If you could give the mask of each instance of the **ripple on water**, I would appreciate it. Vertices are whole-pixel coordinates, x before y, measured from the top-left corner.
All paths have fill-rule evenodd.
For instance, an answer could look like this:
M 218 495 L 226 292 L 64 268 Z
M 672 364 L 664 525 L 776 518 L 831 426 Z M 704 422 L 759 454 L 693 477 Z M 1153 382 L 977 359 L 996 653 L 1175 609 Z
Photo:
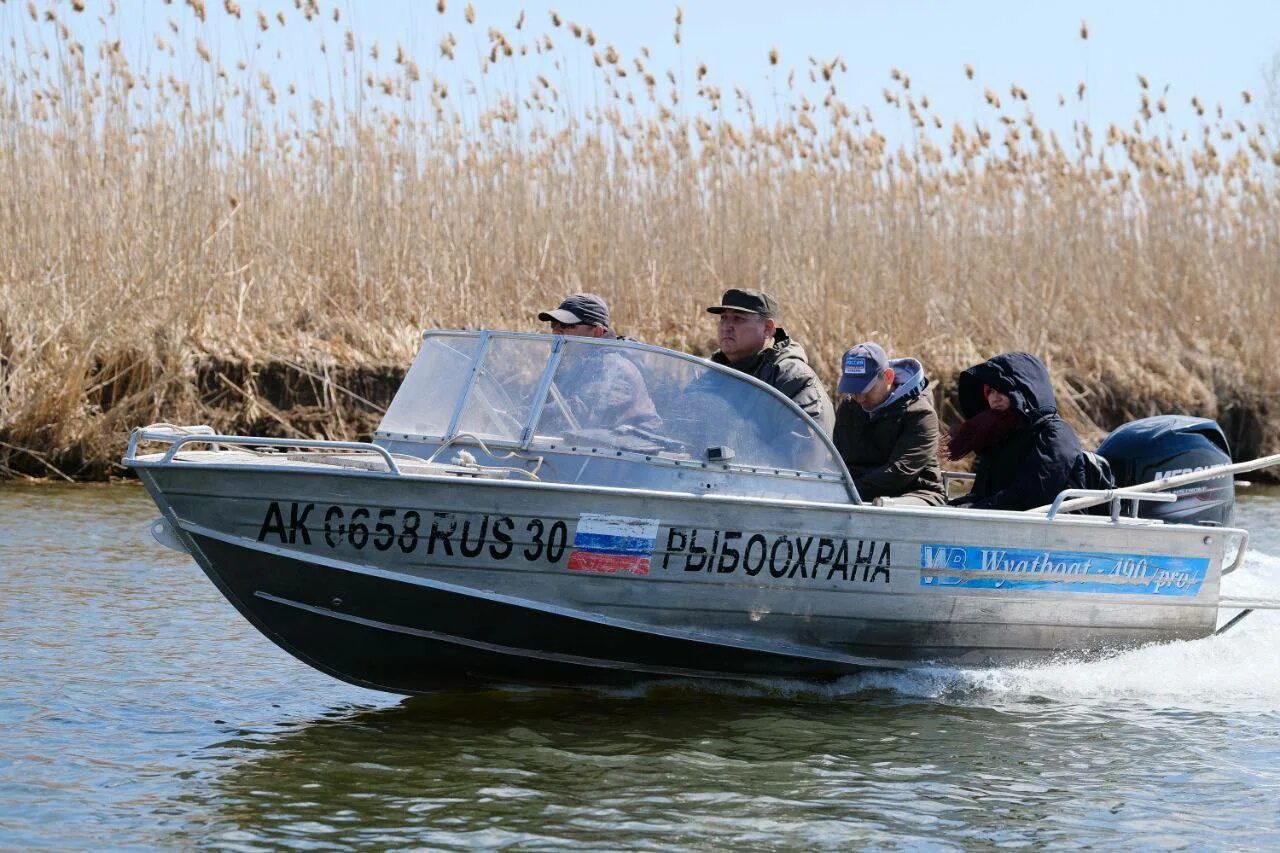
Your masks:
M 616 692 L 495 691 L 400 700 L 333 682 L 278 651 L 241 620 L 190 563 L 149 543 L 144 528 L 155 512 L 139 488 L 115 486 L 85 489 L 0 488 L 0 628 L 0 847 L 97 847 L 468 846 L 671 848 L 675 846 L 944 847 L 1006 844 L 1204 846 L 1229 838 L 1244 848 L 1280 844 L 1273 821 L 1280 798 L 1280 619 L 1257 613 L 1220 638 L 1148 647 L 1102 660 L 976 671 L 942 667 L 851 677 L 823 687 L 782 681 L 715 688 L 674 683 Z M 1255 520 L 1254 548 L 1242 569 L 1223 583 L 1230 595 L 1280 596 L 1280 542 Z M 1280 498 L 1242 501 L 1242 515 L 1280 520 Z

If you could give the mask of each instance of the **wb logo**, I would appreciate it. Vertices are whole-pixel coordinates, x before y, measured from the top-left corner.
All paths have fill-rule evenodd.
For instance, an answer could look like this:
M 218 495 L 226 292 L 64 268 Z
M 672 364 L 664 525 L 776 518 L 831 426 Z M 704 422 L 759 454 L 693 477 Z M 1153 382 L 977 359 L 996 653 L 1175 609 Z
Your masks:
M 951 547 L 939 545 L 922 545 L 921 567 L 931 569 L 963 569 L 965 565 L 965 549 L 961 547 Z

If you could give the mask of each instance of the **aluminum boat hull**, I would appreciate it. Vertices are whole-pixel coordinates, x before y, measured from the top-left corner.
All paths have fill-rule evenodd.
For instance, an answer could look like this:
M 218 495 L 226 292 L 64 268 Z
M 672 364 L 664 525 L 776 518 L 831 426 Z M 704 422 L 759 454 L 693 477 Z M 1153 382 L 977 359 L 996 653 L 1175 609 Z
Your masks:
M 621 685 L 662 678 L 827 680 L 869 669 L 913 666 L 930 661 L 985 666 L 1064 655 L 1094 655 L 1154 642 L 1201 637 L 1213 632 L 1223 552 L 1222 534 L 1212 529 L 943 509 L 904 509 L 696 495 L 448 476 L 401 476 L 222 451 L 181 453 L 163 464 L 156 456 L 130 459 L 177 539 L 231 603 L 270 640 L 316 669 L 358 685 L 405 694 L 498 684 Z

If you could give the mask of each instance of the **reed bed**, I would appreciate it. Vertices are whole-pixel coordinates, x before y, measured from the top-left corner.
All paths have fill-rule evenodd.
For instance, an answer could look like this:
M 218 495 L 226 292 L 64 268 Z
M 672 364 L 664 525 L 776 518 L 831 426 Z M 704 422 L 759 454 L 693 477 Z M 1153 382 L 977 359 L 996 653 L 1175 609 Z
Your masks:
M 645 341 L 706 354 L 713 348 L 713 326 L 701 309 L 727 286 L 765 286 L 781 298 L 784 325 L 832 380 L 841 351 L 871 337 L 898 353 L 916 355 L 943 385 L 958 369 L 1004 349 L 1030 349 L 1051 364 L 1069 417 L 1091 434 L 1132 416 L 1179 410 L 1224 418 L 1245 452 L 1280 451 L 1276 269 L 1280 269 L 1278 149 L 1265 128 L 1233 118 L 1236 105 L 1179 104 L 1200 114 L 1197 132 L 1173 135 L 1163 117 L 1171 107 L 1140 78 L 1135 85 L 1140 107 L 1130 127 L 1076 127 L 1066 139 L 1043 127 L 1017 84 L 985 88 L 989 123 L 948 127 L 904 72 L 888 71 L 882 102 L 855 106 L 840 99 L 843 62 L 812 60 L 789 71 L 774 51 L 762 58 L 776 73 L 784 104 L 762 111 L 703 65 L 651 69 L 646 53 L 625 57 L 588 27 L 559 18 L 490 27 L 468 5 L 456 33 L 442 23 L 430 58 L 363 42 L 332 5 L 302 0 L 271 15 L 232 3 L 168 5 L 153 47 L 162 64 L 139 63 L 117 39 L 81 40 L 82 1 L 47 6 L 0 4 L 6 68 L 0 82 L 0 476 L 100 477 L 114 473 L 129 427 L 161 420 L 344 438 L 367 429 L 415 350 L 421 327 L 539 329 L 534 315 L 574 289 L 604 294 L 622 330 Z M 266 45 L 284 28 L 315 28 L 315 61 L 328 69 L 328 92 L 312 93 L 206 47 L 214 16 L 231 16 Z M 479 85 L 464 93 L 443 70 L 464 49 L 476 54 Z M 875 123 L 908 121 L 911 141 L 892 147 Z M 589 69 L 591 85 L 574 89 L 569 67 Z

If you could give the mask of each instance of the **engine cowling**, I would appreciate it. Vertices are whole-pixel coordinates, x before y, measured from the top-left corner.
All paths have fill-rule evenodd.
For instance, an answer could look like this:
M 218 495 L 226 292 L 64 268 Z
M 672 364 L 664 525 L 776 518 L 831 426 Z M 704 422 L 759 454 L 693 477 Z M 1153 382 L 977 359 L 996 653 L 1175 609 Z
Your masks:
M 1179 415 L 1160 415 L 1126 423 L 1110 433 L 1096 450 L 1110 465 L 1118 486 L 1131 486 L 1232 462 L 1226 436 L 1215 420 Z M 1203 523 L 1231 525 L 1234 511 L 1234 481 L 1230 475 L 1193 483 L 1169 491 L 1179 496 L 1177 501 L 1166 503 L 1141 502 L 1139 516 L 1177 523 Z

